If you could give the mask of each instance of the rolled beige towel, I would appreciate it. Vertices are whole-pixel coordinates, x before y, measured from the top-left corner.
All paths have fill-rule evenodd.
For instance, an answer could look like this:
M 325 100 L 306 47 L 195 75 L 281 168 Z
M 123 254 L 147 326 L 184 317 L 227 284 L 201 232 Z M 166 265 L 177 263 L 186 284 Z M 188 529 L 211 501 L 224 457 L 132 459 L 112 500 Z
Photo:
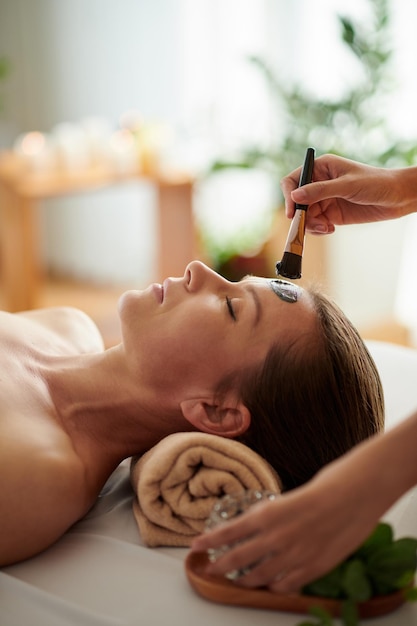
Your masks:
M 279 479 L 269 464 L 256 453 L 240 442 L 214 435 L 198 432 L 194 433 L 176 433 L 166 437 L 142 456 L 132 459 L 131 468 L 131 482 L 136 496 L 134 500 L 133 509 L 142 539 L 149 546 L 189 546 L 193 538 L 202 532 L 215 502 L 223 495 L 240 493 L 246 490 L 267 490 L 274 493 L 280 493 L 281 487 Z

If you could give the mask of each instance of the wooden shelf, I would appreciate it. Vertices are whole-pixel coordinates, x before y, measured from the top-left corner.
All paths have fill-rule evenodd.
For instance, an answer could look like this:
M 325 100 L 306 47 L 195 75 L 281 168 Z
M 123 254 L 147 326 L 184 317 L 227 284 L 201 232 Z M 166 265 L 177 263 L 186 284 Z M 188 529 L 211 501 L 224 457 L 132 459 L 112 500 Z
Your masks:
M 87 190 L 120 184 L 133 180 L 140 180 L 149 181 L 157 185 L 174 186 L 191 185 L 192 179 L 184 173 L 176 172 L 145 172 L 139 168 L 126 171 L 119 171 L 104 161 L 92 165 L 86 169 L 70 171 L 58 167 L 47 171 L 33 172 L 20 157 L 6 151 L 0 158 L 0 178 L 4 184 L 22 197 L 34 199 L 40 199 L 80 192 Z
M 147 180 L 157 187 L 157 266 L 154 280 L 162 280 L 169 275 L 181 275 L 189 262 L 198 256 L 199 250 L 193 213 L 193 180 L 183 173 L 173 172 L 168 173 L 152 172 L 148 173 L 137 170 L 121 172 L 104 162 L 76 172 L 54 169 L 47 172 L 33 172 L 14 154 L 5 151 L 0 157 L 0 265 L 3 301 L 5 309 L 11 311 L 25 310 L 38 307 L 41 303 L 40 295 L 45 278 L 40 260 L 40 241 L 38 217 L 39 202 L 46 198 L 69 195 L 99 188 L 122 184 L 132 180 Z

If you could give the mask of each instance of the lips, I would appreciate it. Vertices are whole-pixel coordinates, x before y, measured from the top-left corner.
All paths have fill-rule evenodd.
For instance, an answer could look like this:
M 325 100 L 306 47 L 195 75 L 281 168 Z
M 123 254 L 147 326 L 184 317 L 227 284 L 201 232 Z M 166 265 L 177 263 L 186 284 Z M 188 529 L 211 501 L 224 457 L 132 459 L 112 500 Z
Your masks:
M 163 302 L 164 294 L 164 290 L 162 285 L 158 283 L 154 283 L 152 286 L 153 291 L 158 302 L 161 303 Z

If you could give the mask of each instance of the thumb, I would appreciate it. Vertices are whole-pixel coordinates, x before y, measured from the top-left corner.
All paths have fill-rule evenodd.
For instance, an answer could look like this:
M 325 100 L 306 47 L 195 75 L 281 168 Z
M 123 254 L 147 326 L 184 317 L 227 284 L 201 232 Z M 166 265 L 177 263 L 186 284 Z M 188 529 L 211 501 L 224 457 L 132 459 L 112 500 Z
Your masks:
M 330 198 L 343 197 L 346 195 L 346 182 L 339 179 L 333 180 L 319 181 L 307 184 L 301 187 L 294 189 L 291 193 L 291 197 L 294 202 L 301 204 L 313 204 Z

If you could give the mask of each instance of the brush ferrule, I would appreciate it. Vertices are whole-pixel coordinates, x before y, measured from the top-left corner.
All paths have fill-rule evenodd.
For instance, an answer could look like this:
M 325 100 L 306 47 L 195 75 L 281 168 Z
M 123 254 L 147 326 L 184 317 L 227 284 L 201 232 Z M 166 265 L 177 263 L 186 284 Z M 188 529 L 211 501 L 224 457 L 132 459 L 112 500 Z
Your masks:
M 297 255 L 302 256 L 303 252 L 305 233 L 305 227 L 306 211 L 297 209 L 295 212 L 286 241 L 284 252 L 289 252 Z

